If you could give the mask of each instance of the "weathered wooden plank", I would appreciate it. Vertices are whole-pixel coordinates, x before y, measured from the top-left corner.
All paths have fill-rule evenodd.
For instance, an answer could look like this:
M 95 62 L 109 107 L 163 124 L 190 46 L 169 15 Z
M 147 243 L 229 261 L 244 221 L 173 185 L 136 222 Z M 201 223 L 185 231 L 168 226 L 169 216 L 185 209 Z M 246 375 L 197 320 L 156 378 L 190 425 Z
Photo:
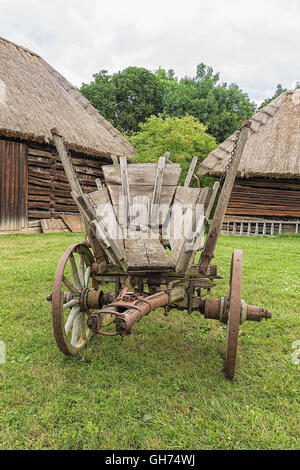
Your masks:
M 27 174 L 27 146 L 24 144 L 2 140 L 0 140 L 0 231 L 17 231 L 27 226 L 27 212 L 28 208 L 27 199 L 27 183 L 28 179 Z
M 120 157 L 120 173 L 121 177 L 122 199 L 122 209 L 120 213 L 119 214 L 119 220 L 122 225 L 126 225 L 129 223 L 130 219 L 130 213 L 129 215 L 130 207 L 130 194 L 128 174 L 127 160 L 126 157 Z
M 182 187 L 178 186 L 175 193 L 173 206 L 170 220 L 170 224 L 167 231 L 170 232 L 170 244 L 175 260 L 178 260 L 182 247 L 185 242 L 185 235 L 184 231 L 189 231 L 191 227 L 180 226 L 179 222 L 181 221 L 186 224 L 190 224 L 194 222 L 194 211 L 200 195 L 200 189 L 196 188 Z M 184 213 L 188 211 L 185 215 Z
M 160 209 L 161 213 L 160 218 L 160 222 L 161 226 L 165 221 L 177 186 L 163 186 L 161 193 L 161 205 Z M 153 191 L 153 186 L 130 186 L 130 198 L 131 196 L 130 205 L 133 206 L 135 197 L 147 197 L 150 202 L 152 197 Z M 119 185 L 108 183 L 107 185 L 112 202 L 118 219 L 119 221 L 119 199 L 121 195 L 121 186 Z
M 140 186 L 154 186 L 156 177 L 157 163 L 141 163 L 137 164 L 128 164 L 128 181 L 131 189 L 131 185 Z M 163 181 L 163 186 L 177 185 L 178 183 L 181 172 L 180 164 L 175 164 L 168 162 L 165 169 Z M 112 165 L 103 165 L 102 169 L 106 182 L 121 185 L 120 169 L 118 165 L 110 166 Z
M 52 130 L 53 140 L 59 155 L 69 182 L 72 191 L 78 196 L 82 195 L 82 190 L 78 181 L 78 179 L 71 161 L 71 159 L 67 152 L 64 144 L 63 139 L 56 130 Z
M 45 233 L 51 233 L 68 232 L 70 231 L 66 224 L 65 224 L 63 220 L 59 219 L 42 219 L 41 222 L 42 232 Z
M 205 211 L 205 215 L 208 219 L 210 217 L 212 209 L 214 204 L 220 187 L 220 183 L 219 182 L 215 182 L 217 183 L 214 183 L 211 195 L 209 202 Z
M 97 186 L 97 189 L 100 190 L 102 189 L 102 184 L 100 179 L 98 177 L 95 181 Z
M 212 258 L 219 234 L 221 230 L 224 217 L 226 211 L 240 162 L 250 131 L 249 127 L 243 127 L 241 131 L 231 166 L 228 170 L 227 174 L 220 196 L 218 205 L 216 209 L 209 233 L 206 240 L 204 248 L 202 252 L 199 267 L 199 272 L 204 275 Z
M 155 268 L 161 270 L 167 270 L 175 268 L 175 261 L 167 253 L 165 249 L 159 240 L 153 239 L 149 240 L 145 240 L 145 246 L 147 255 L 149 262 L 149 268 Z
M 50 211 L 46 212 L 40 211 L 29 210 L 28 213 L 29 220 L 30 219 L 42 219 L 51 218 L 51 213 Z
M 108 231 L 112 236 L 117 244 L 120 251 L 124 252 L 123 233 L 122 229 L 120 226 L 117 219 L 112 205 L 110 200 L 108 191 L 104 186 L 102 188 L 89 194 L 89 196 L 93 202 L 96 208 L 96 213 L 98 216 L 105 217 L 105 221 L 106 227 Z
M 144 240 L 138 239 L 139 240 L 125 239 L 125 247 L 128 266 L 128 269 L 136 268 L 137 269 L 143 269 L 147 270 L 149 266 L 149 262 L 147 256 L 145 248 Z
M 192 161 L 190 166 L 185 180 L 184 187 L 189 187 L 190 183 L 192 178 L 198 161 L 198 157 L 193 157 Z
M 61 217 L 64 222 L 71 232 L 77 233 L 86 231 L 85 230 L 85 229 L 83 221 L 80 215 L 78 215 L 62 214 Z
M 144 239 L 140 238 L 134 239 L 125 239 L 125 247 L 127 256 L 128 270 L 146 270 L 144 271 L 154 270 L 161 271 L 174 269 L 175 265 L 175 261 L 169 256 L 161 243 L 155 239 Z
M 153 195 L 151 203 L 150 216 L 151 221 L 150 219 L 151 224 L 159 225 L 159 207 L 161 196 L 163 180 L 166 163 L 166 161 L 165 157 L 160 157 L 157 166 L 155 181 L 153 192 Z

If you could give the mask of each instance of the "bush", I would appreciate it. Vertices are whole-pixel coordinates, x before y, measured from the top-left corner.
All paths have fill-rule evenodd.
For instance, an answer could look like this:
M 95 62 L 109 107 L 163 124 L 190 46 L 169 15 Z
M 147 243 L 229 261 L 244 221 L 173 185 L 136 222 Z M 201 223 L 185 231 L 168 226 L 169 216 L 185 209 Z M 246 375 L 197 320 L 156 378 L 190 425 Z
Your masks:
M 198 165 L 217 145 L 214 137 L 206 133 L 206 127 L 195 118 L 193 116 L 187 115 L 181 118 L 160 115 L 158 116 L 152 116 L 144 123 L 140 124 L 140 131 L 128 138 L 137 151 L 137 157 L 133 160 L 136 162 L 155 162 L 167 151 L 171 153 L 170 161 L 181 164 L 182 172 L 181 181 L 183 182 L 185 178 L 193 156 L 199 157 Z M 210 178 L 203 177 L 201 182 L 205 186 L 212 181 Z

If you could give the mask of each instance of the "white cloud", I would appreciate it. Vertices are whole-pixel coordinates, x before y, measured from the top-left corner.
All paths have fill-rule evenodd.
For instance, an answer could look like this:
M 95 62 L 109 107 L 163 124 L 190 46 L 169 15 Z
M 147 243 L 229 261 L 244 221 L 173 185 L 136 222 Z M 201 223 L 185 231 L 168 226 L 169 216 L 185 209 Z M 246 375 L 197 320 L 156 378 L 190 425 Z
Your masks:
M 153 0 L 149 2 L 134 0 L 123 1 L 79 0 L 52 1 L 40 0 L 0 0 L 0 34 L 4 37 L 27 47 L 38 53 L 76 86 L 91 80 L 92 74 L 103 69 L 115 72 L 130 65 L 143 66 L 153 70 L 159 67 L 173 68 L 178 76 L 194 75 L 197 63 L 204 62 L 220 72 L 222 81 L 237 82 L 241 88 L 248 92 L 250 97 L 259 102 L 271 95 L 279 82 L 289 89 L 293 82 L 300 79 L 299 55 L 300 5 L 299 0 L 253 0 L 249 3 L 238 0 L 188 0 L 178 3 L 173 0 Z

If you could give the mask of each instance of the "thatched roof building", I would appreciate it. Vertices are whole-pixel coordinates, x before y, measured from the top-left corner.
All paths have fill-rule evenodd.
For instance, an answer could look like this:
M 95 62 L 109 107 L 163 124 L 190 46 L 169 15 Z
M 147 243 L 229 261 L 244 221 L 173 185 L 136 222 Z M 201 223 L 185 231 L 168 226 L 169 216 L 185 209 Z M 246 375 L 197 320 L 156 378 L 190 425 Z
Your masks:
M 229 229 L 238 232 L 249 231 L 248 222 L 255 222 L 255 228 L 260 234 L 261 228 L 264 232 L 283 231 L 297 231 L 300 217 L 300 88 L 283 93 L 269 104 L 257 112 L 251 119 L 252 123 L 251 132 L 246 145 L 238 171 L 237 180 L 230 199 L 226 214 L 225 221 L 231 224 Z M 201 164 L 198 171 L 199 175 L 219 176 L 224 173 L 227 166 L 236 136 L 236 132 L 211 152 Z M 245 222 L 243 228 L 238 222 Z M 256 222 L 260 222 L 258 228 Z
M 87 190 L 95 189 L 95 178 L 102 178 L 101 166 L 106 163 L 111 163 L 111 155 L 123 155 L 129 157 L 135 154 L 135 150 L 123 136 L 94 109 L 88 100 L 82 96 L 80 92 L 40 57 L 27 49 L 0 38 L 0 198 L 0 231 L 9 230 L 17 230 L 32 226 L 38 227 L 39 219 L 58 218 L 63 213 L 76 213 L 77 209 L 69 195 L 67 181 L 53 145 L 50 129 L 57 126 L 65 138 L 66 144 L 71 152 L 80 177 Z

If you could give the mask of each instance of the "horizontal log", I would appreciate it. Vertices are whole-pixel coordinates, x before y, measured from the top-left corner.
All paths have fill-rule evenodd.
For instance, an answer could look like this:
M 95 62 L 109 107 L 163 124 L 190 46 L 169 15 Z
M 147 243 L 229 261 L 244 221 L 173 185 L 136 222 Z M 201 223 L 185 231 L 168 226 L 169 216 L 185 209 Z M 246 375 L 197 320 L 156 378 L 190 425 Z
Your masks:
M 29 200 L 28 204 L 28 208 L 30 209 L 45 210 L 50 210 L 50 204 L 48 203 L 36 201 L 30 202 Z
M 50 202 L 51 198 L 50 199 L 50 195 L 36 195 L 28 194 L 28 200 L 31 201 L 37 201 Z
M 33 184 L 39 186 L 51 188 L 51 182 L 49 180 L 43 179 L 32 177 L 29 176 L 28 178 L 28 182 L 31 184 Z
M 35 158 L 29 158 L 28 156 L 28 164 L 29 168 L 32 167 L 33 169 L 38 168 L 49 168 L 54 166 L 52 161 L 46 160 L 42 160 Z
M 273 188 L 288 189 L 297 190 L 297 188 L 299 188 L 300 181 L 298 180 L 292 181 L 294 180 L 275 180 L 277 179 L 265 180 L 246 179 L 244 180 L 238 180 L 237 179 L 236 184 L 242 186 L 264 188 Z
M 274 211 L 266 210 L 260 209 L 262 210 L 254 209 L 247 209 L 247 211 L 238 209 L 228 208 L 227 207 L 226 214 L 226 215 L 233 214 L 239 215 L 243 215 L 245 217 L 252 215 L 266 215 L 272 217 L 276 216 L 285 217 L 291 216 L 294 217 L 300 217 L 300 210 L 296 211 L 289 211 L 287 212 L 286 210 L 282 211 Z
M 69 205 L 73 205 L 73 206 L 75 205 L 74 201 L 72 197 L 68 198 L 63 198 L 57 197 L 56 193 L 55 196 L 55 203 L 58 204 Z
M 45 188 L 40 186 L 29 184 L 28 188 L 28 192 L 29 196 L 32 195 L 49 195 L 50 193 L 49 188 Z
M 28 150 L 28 155 L 35 156 L 41 156 L 46 157 L 51 159 L 56 158 L 57 160 L 58 156 L 57 155 L 53 155 L 50 151 L 42 150 L 43 149 L 29 147 Z
M 77 206 L 66 205 L 56 204 L 55 204 L 55 212 L 67 212 L 78 213 L 79 211 Z
M 50 180 L 52 176 L 50 168 L 47 172 L 44 168 L 44 170 L 32 169 L 30 166 L 28 169 L 28 175 L 32 177 L 41 178 L 48 180 Z
M 34 219 L 40 219 L 47 218 L 51 218 L 51 214 L 50 212 L 46 212 L 40 211 L 29 210 L 28 213 L 28 217 Z
M 241 208 L 246 210 L 251 209 L 249 210 L 253 209 L 262 210 L 260 209 L 274 211 L 279 210 L 283 210 L 288 211 L 292 210 L 292 211 L 296 210 L 300 210 L 300 207 L 296 205 L 296 206 L 273 205 L 263 204 L 265 205 L 252 204 L 244 202 L 239 204 L 237 202 L 234 206 L 234 208 L 240 209 Z M 232 206 L 227 206 L 230 207 Z

